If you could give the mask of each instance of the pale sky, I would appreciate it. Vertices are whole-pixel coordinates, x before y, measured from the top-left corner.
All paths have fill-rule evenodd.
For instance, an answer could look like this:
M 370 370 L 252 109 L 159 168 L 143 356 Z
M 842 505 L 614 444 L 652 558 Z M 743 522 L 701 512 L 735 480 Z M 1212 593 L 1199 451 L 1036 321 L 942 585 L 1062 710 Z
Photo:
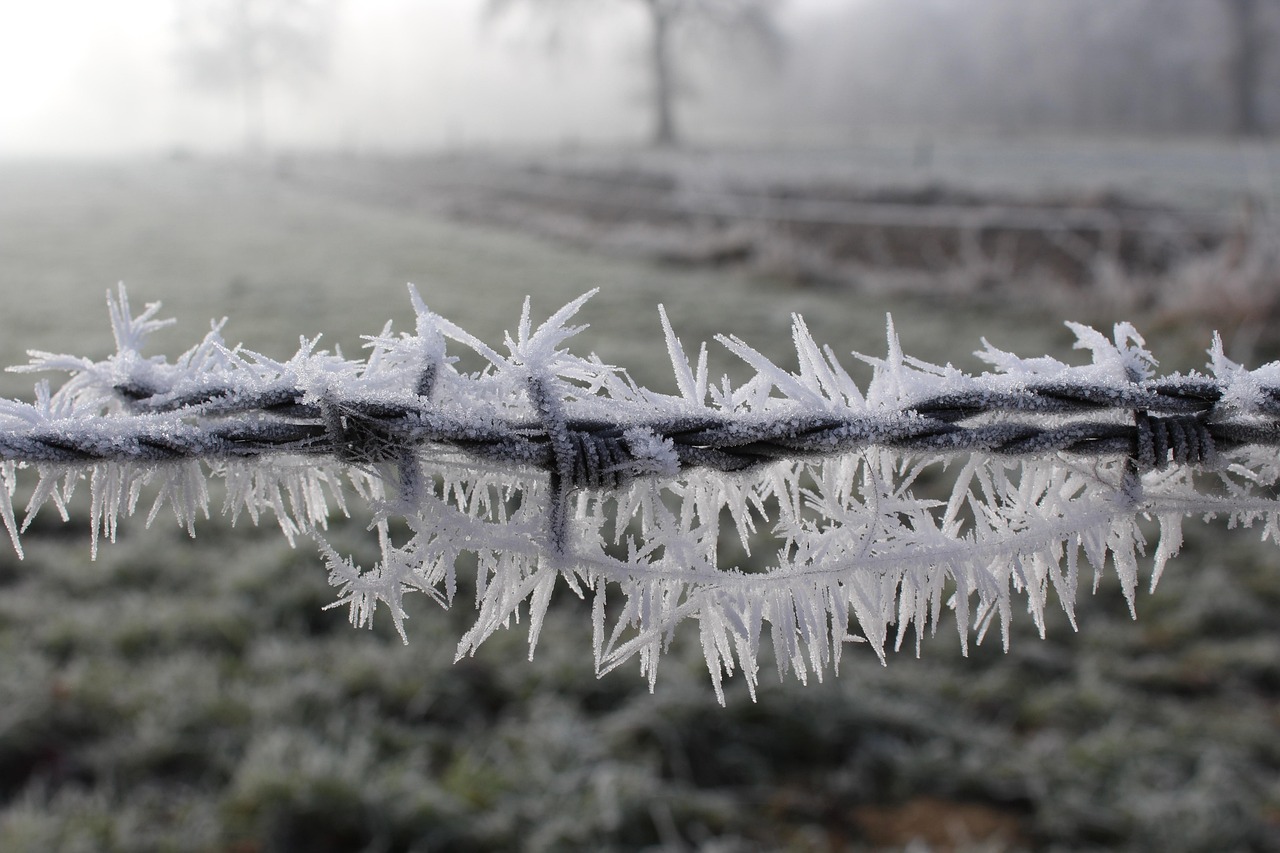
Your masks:
M 598 22 L 558 56 L 548 56 L 517 20 L 486 29 L 481 22 L 482 0 L 346 0 L 339 5 L 339 31 L 330 76 L 303 92 L 277 87 L 268 91 L 268 143 L 275 147 L 295 145 L 359 148 L 409 148 L 511 140 L 533 142 L 633 140 L 644 137 L 643 81 L 638 62 L 643 23 L 622 3 L 616 16 Z M 232 148 L 240 143 L 241 123 L 236 101 L 185 89 L 174 68 L 175 0 L 0 0 L 0 155 L 82 155 Z M 793 0 L 792 7 L 802 9 L 831 0 Z

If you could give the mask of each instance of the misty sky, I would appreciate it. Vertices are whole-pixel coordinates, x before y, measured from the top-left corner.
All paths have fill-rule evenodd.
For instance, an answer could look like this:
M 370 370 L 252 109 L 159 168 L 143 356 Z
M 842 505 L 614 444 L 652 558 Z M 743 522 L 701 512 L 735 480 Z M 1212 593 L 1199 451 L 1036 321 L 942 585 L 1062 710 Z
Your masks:
M 277 87 L 268 90 L 268 143 L 273 146 L 307 145 L 356 149 L 461 145 L 507 140 L 538 142 L 636 140 L 645 135 L 644 82 L 639 63 L 643 21 L 622 3 L 612 15 L 602 15 L 558 53 L 548 55 L 537 35 L 517 17 L 486 28 L 481 19 L 482 0 L 349 0 L 339 5 L 340 26 L 329 76 L 302 90 Z M 186 89 L 175 67 L 175 0 L 39 0 L 0 0 L 0 155 L 67 155 L 235 148 L 242 136 L 235 99 Z M 832 0 L 791 0 L 790 15 L 802 14 Z

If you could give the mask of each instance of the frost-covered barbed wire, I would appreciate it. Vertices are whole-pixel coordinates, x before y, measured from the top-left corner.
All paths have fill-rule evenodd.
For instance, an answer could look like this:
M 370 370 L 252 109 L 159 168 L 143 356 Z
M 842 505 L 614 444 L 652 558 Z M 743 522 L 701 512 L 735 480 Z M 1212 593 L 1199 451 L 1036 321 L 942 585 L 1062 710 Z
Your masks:
M 1156 362 L 1132 325 L 1118 324 L 1111 339 L 1086 326 L 1070 325 L 1092 363 L 1074 366 L 1046 357 L 1024 359 L 987 345 L 977 354 L 994 368 L 978 377 L 904 356 L 890 322 L 886 358 L 856 357 L 872 366 L 872 380 L 860 389 L 830 347 L 818 346 L 799 317 L 792 323 L 798 370 L 785 370 L 734 336 L 718 339 L 755 372 L 742 384 L 710 380 L 705 344 L 691 361 L 664 313 L 660 314 L 678 393 L 665 394 L 637 385 L 620 369 L 564 349 L 586 294 L 534 328 L 528 304 L 502 354 L 428 309 L 413 288 L 414 332 L 371 336 L 363 362 L 328 353 L 306 338 L 294 357 L 282 362 L 223 343 L 220 325 L 174 362 L 141 353 L 146 338 L 161 326 L 157 303 L 133 317 L 123 290 L 108 300 L 118 352 L 102 361 L 36 352 L 24 371 L 65 370 L 71 377 L 53 394 L 42 383 L 35 404 L 0 400 L 0 514 L 20 554 L 20 533 L 47 502 L 63 515 L 78 482 L 89 480 L 94 549 L 148 494 L 151 520 L 167 505 L 188 529 L 209 512 L 208 477 L 226 481 L 225 513 L 257 520 L 270 511 L 289 540 L 314 535 L 353 623 L 369 624 L 382 603 L 404 636 L 404 594 L 422 591 L 446 606 L 457 596 L 459 563 L 474 558 L 477 620 L 459 643 L 460 657 L 523 614 L 529 619 L 531 653 L 556 584 L 592 598 L 594 659 L 603 673 L 635 657 L 653 684 L 658 659 L 681 621 L 695 620 L 715 687 L 740 667 L 753 691 L 766 632 L 781 673 L 818 674 L 838 665 L 845 642 L 866 639 L 879 656 L 936 627 L 944 606 L 956 610 L 963 644 L 997 620 L 1006 638 L 1015 593 L 1022 593 L 1040 630 L 1051 593 L 1072 619 L 1082 552 L 1096 579 L 1109 554 L 1132 608 L 1146 542 L 1139 519 L 1159 522 L 1151 584 L 1180 547 L 1182 518 L 1219 515 L 1277 536 L 1280 427 L 1280 363 L 1250 371 L 1228 360 L 1215 338 L 1207 373 L 1155 377 Z M 383 559 L 367 570 L 338 554 L 320 536 L 333 509 L 344 512 L 352 494 L 370 505 Z M 20 468 L 34 468 L 38 479 L 20 526 L 11 502 Z M 452 340 L 484 358 L 484 370 L 462 373 L 445 345 Z M 768 551 L 768 559 L 735 564 L 724 557 L 735 534 L 743 553 Z M 932 470 L 951 466 L 950 479 L 940 487 Z

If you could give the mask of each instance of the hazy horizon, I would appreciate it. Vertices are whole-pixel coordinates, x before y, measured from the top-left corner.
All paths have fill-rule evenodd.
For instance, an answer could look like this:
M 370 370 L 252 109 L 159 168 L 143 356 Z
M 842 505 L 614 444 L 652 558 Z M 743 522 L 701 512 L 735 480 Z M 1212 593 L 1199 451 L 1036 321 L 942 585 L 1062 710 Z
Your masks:
M 774 61 L 731 55 L 703 42 L 685 53 L 678 116 L 694 143 L 770 146 L 811 142 L 841 144 L 923 126 L 932 132 L 1200 134 L 1228 134 L 1231 108 L 1225 68 L 1233 50 L 1224 4 L 1143 0 L 1064 0 L 1024 6 L 1010 0 L 924 0 L 908 5 L 876 0 L 782 0 L 777 25 L 788 48 Z M 485 0 L 336 0 L 327 71 L 296 86 L 270 78 L 265 87 L 264 147 L 271 150 L 414 151 L 505 145 L 642 145 L 650 135 L 644 55 L 647 26 L 638 3 L 601 3 L 563 29 L 554 51 L 545 20 L 526 7 L 496 22 L 484 20 Z M 180 73 L 177 0 L 133 0 L 109 5 L 80 0 L 0 6 L 0 155 L 9 158 L 239 152 L 245 144 L 245 113 L 232 85 L 219 92 L 193 89 Z M 1280 72 L 1272 48 L 1280 14 L 1264 20 L 1262 117 L 1270 128 L 1280 127 L 1280 88 L 1269 84 Z
M 481 144 L 643 140 L 646 133 L 643 72 L 639 61 L 644 22 L 625 4 L 594 17 L 554 52 L 527 15 L 486 23 L 481 0 L 432 0 L 430 6 L 410 0 L 364 0 L 339 4 L 328 72 L 301 86 L 268 83 L 266 141 L 270 147 L 360 150 L 437 148 Z M 236 151 L 241 143 L 243 122 L 233 92 L 222 96 L 186 87 L 176 66 L 175 1 L 139 0 L 107 5 L 85 0 L 50 0 L 0 9 L 0 156 L 103 155 L 175 151 Z M 827 0 L 792 0 L 785 9 L 792 21 L 828 4 Z

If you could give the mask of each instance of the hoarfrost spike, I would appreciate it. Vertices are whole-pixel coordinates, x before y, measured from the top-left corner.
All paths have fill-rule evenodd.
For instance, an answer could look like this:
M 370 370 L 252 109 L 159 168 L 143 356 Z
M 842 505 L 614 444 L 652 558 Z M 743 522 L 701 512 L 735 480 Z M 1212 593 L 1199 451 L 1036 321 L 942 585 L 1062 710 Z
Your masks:
M 652 688 L 659 659 L 684 621 L 694 621 L 716 695 L 736 673 L 754 697 L 766 636 L 779 673 L 805 681 L 838 667 L 845 643 L 862 642 L 880 659 L 935 630 L 945 607 L 955 610 L 963 649 L 996 626 L 1007 646 L 1015 599 L 1022 599 L 1039 630 L 1056 601 L 1073 625 L 1082 556 L 1097 578 L 1110 562 L 1132 610 L 1143 570 L 1153 586 L 1181 546 L 1184 518 L 1220 516 L 1279 540 L 1280 363 L 1249 370 L 1227 359 L 1217 336 L 1209 350 L 1208 373 L 1154 378 L 1156 361 L 1133 326 L 1117 323 L 1111 336 L 1069 323 L 1092 363 L 1074 366 L 1050 357 L 1021 358 L 982 341 L 990 372 L 975 376 L 908 357 L 887 317 L 885 358 L 854 357 L 873 365 L 870 385 L 859 389 L 830 346 L 818 345 L 801 316 L 792 317 L 795 368 L 778 364 L 733 334 L 717 339 L 755 372 L 745 383 L 709 385 L 705 343 L 692 363 L 663 308 L 658 313 L 678 396 L 641 388 L 616 367 L 564 349 L 588 292 L 535 327 L 527 300 L 505 356 L 433 312 L 411 284 L 412 332 L 371 335 L 363 363 L 321 350 L 319 337 L 303 337 L 296 355 L 282 362 L 223 342 L 221 323 L 173 363 L 140 352 L 149 334 L 165 325 L 154 303 L 133 317 L 123 288 L 107 300 L 118 351 L 102 361 L 34 352 L 24 371 L 62 371 L 70 377 L 54 394 L 38 385 L 35 404 L 0 400 L 0 520 L 21 557 L 21 533 L 46 503 L 66 519 L 71 495 L 87 479 L 91 506 L 90 549 L 115 538 L 121 518 L 134 513 L 145 488 L 153 489 L 148 524 L 166 507 L 188 532 L 210 511 L 209 476 L 225 480 L 223 511 L 231 519 L 273 516 L 287 540 L 313 537 L 352 624 L 369 625 L 382 605 L 407 641 L 404 595 L 423 592 L 445 607 L 456 601 L 458 566 L 475 565 L 477 619 L 458 644 L 458 656 L 471 655 L 495 631 L 527 618 L 531 655 L 559 585 L 591 598 L 592 654 L 600 674 L 635 660 Z M 321 536 L 332 513 L 346 514 L 356 500 L 366 506 L 381 558 L 368 569 L 337 553 Z M 473 349 L 489 363 L 478 375 L 458 373 L 446 341 Z M 11 502 L 24 467 L 38 480 L 20 526 Z M 1159 538 L 1149 563 L 1141 519 L 1156 520 Z

